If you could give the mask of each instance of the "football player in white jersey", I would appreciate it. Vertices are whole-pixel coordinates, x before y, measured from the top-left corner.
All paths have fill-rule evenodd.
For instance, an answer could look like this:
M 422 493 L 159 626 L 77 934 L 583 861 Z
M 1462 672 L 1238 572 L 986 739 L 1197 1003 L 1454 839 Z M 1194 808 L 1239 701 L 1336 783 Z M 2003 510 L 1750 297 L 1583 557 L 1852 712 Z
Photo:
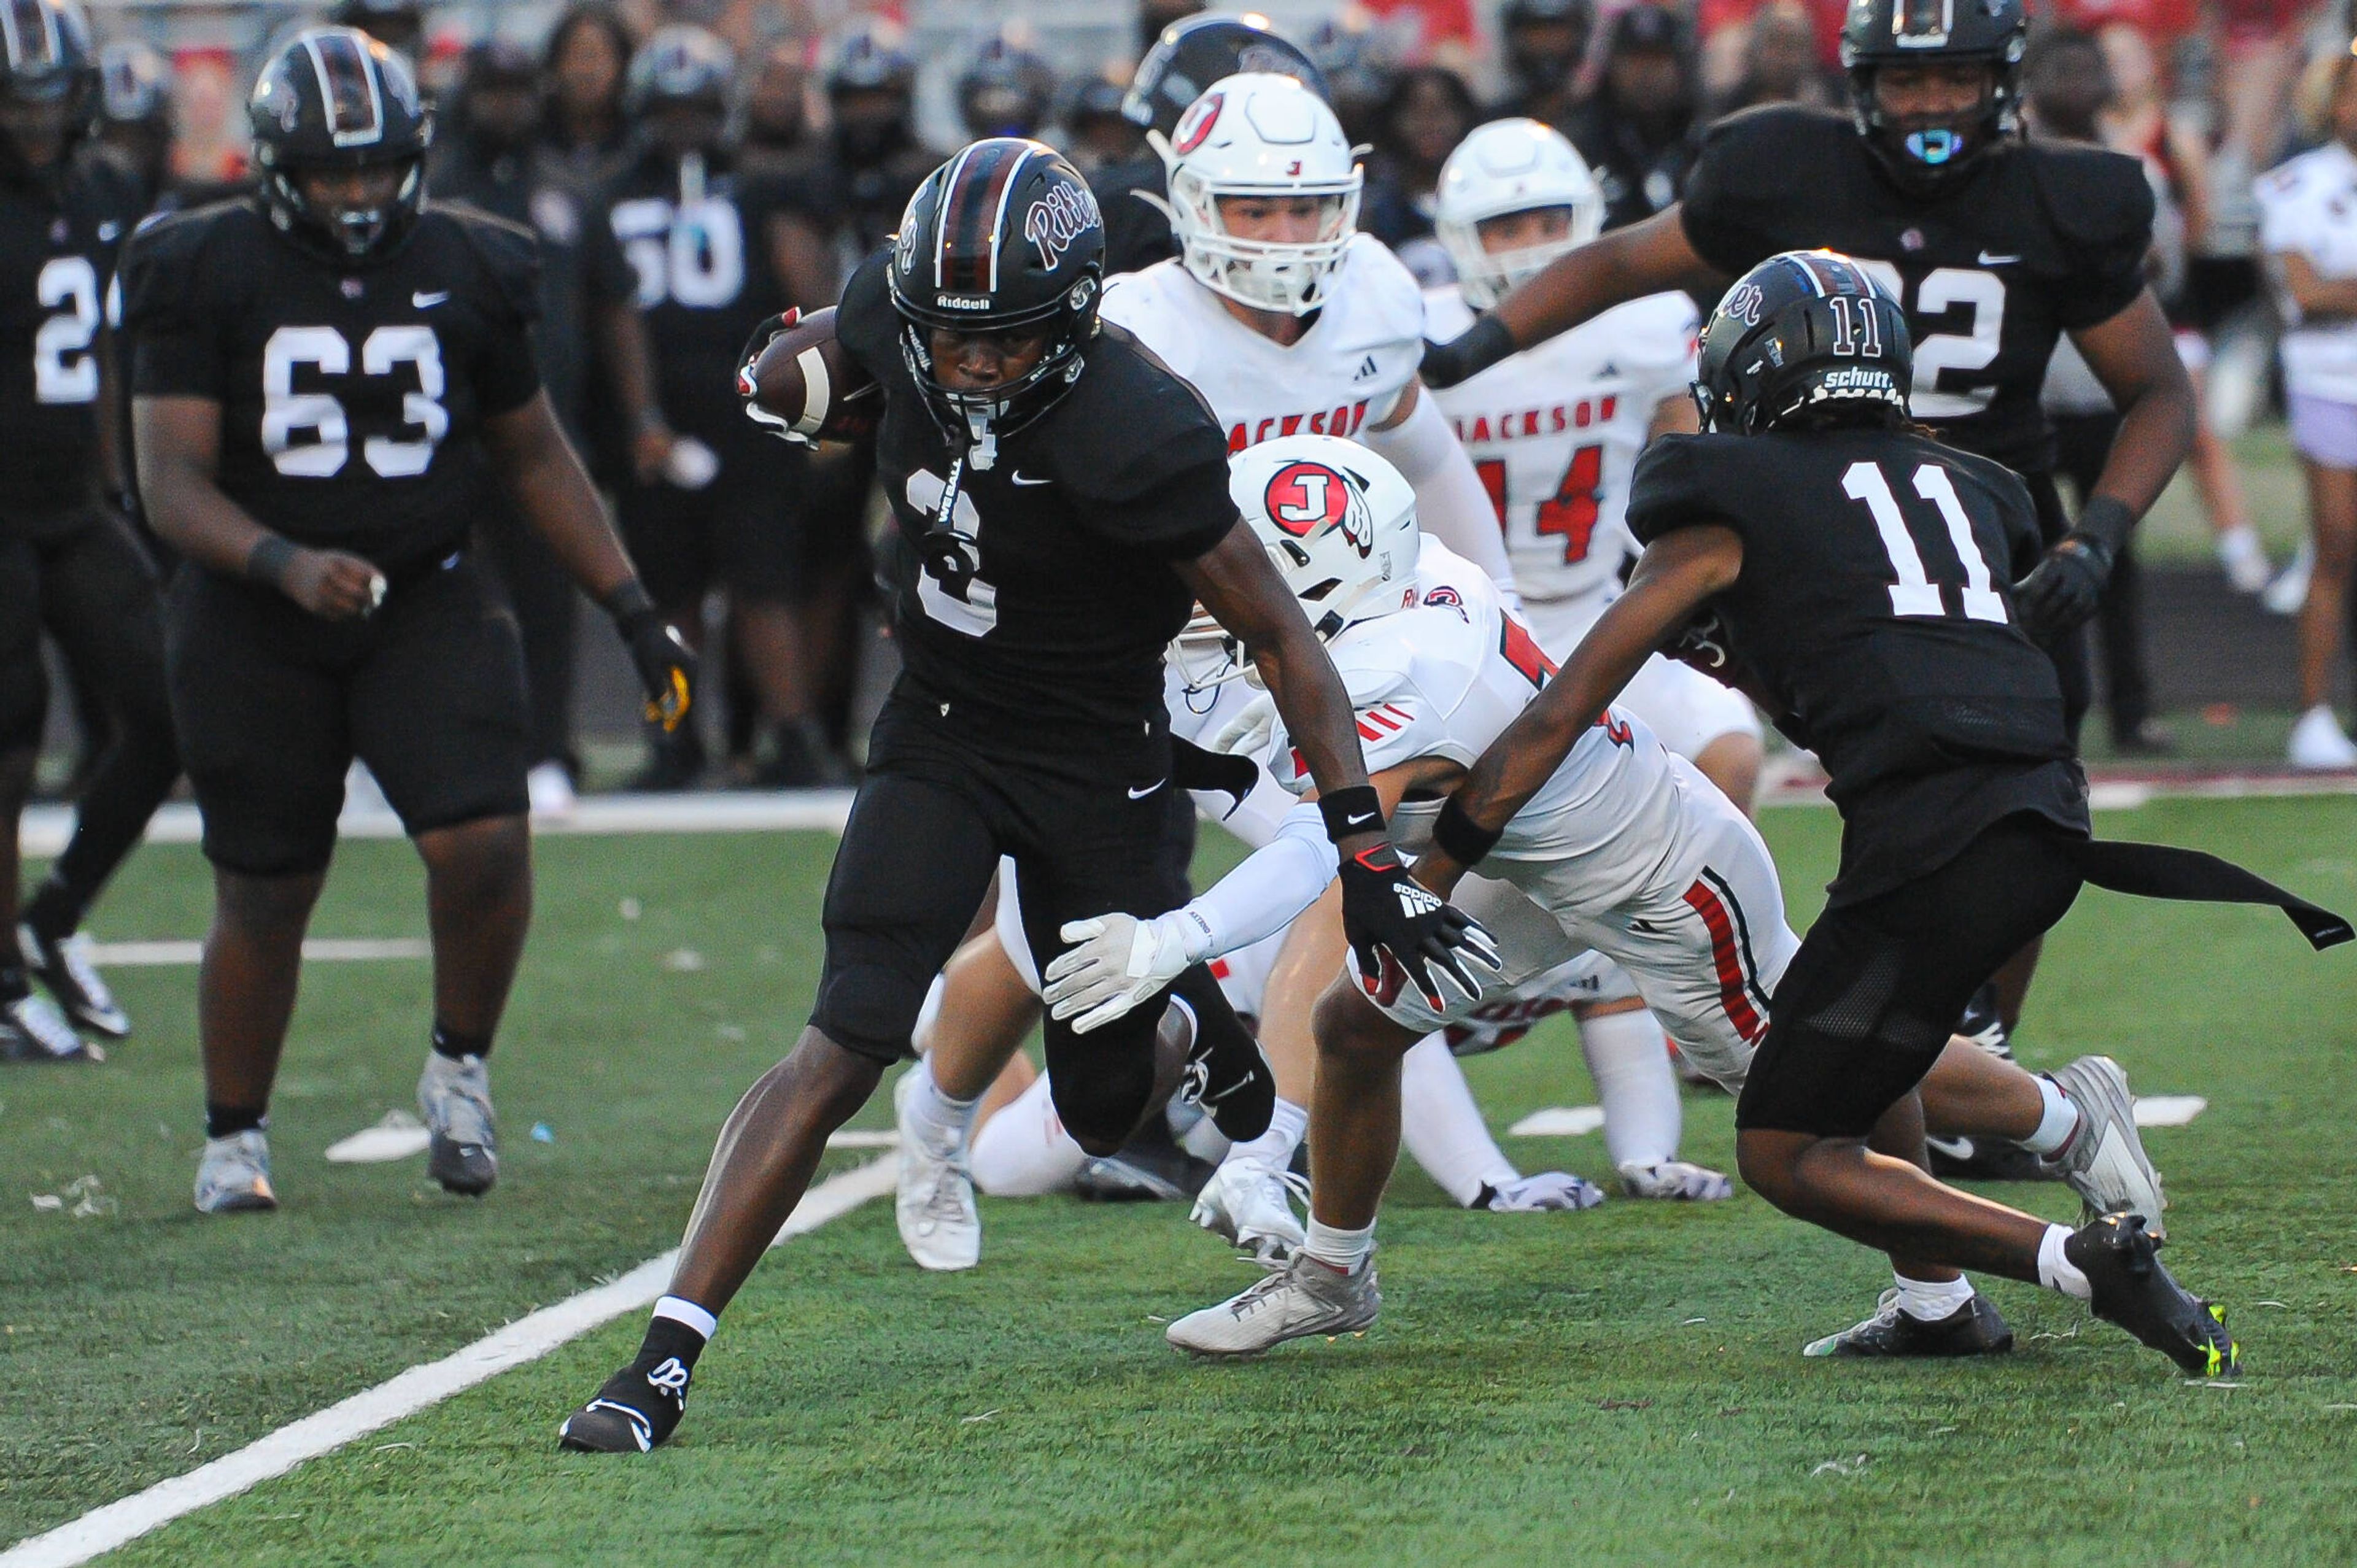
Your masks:
M 1692 430 L 1696 309 L 1685 294 L 1663 293 L 1631 302 L 1433 396 L 1450 418 L 1494 504 L 1516 573 L 1523 617 L 1551 657 L 1563 659 L 1620 590 L 1621 567 L 1634 553 L 1624 522 L 1630 479 L 1640 452 L 1657 430 Z M 1458 269 L 1458 283 L 1426 293 L 1426 317 L 1434 333 L 1462 333 L 1513 285 L 1600 231 L 1607 205 L 1588 168 L 1566 138 L 1537 121 L 1514 117 L 1478 127 L 1448 157 L 1437 191 L 1436 231 Z M 1623 984 L 1614 1000 L 1571 993 L 1554 1001 L 1573 1010 L 1605 1112 L 1612 1156 L 1630 1191 L 1654 1197 L 1717 1197 L 1732 1191 L 1725 1177 L 1670 1159 L 1682 1133 L 1683 1109 L 1658 1026 Z M 1622 705 L 1644 719 L 1667 748 L 1695 763 L 1739 809 L 1750 811 L 1762 756 L 1760 725 L 1747 699 L 1681 663 L 1656 657 L 1623 695 Z
M 1635 554 L 1623 521 L 1635 459 L 1656 431 L 1695 427 L 1691 395 L 1699 315 L 1689 296 L 1674 291 L 1636 299 L 1444 391 L 1432 392 L 1476 466 L 1506 537 L 1523 618 L 1553 658 L 1566 657 L 1620 590 L 1621 568 Z M 1478 127 L 1449 156 L 1437 189 L 1436 232 L 1458 269 L 1458 283 L 1426 293 L 1426 321 L 1435 334 L 1460 334 L 1515 285 L 1599 232 L 1606 207 L 1592 175 L 1566 138 L 1535 120 L 1506 119 Z M 1738 805 L 1749 811 L 1761 756 L 1761 725 L 1747 700 L 1695 670 L 1657 657 L 1625 692 L 1622 705 L 1644 718 L 1667 747 L 1692 761 Z
M 1771 857 L 1751 823 L 1691 763 L 1666 751 L 1636 715 L 1610 705 L 1507 827 L 1483 863 L 1496 879 L 1468 875 L 1451 897 L 1494 938 L 1501 961 L 1474 995 L 1433 1002 L 1389 968 L 1374 982 L 1362 962 L 1317 1004 L 1321 1060 L 1340 1049 L 1364 1063 L 1399 1058 L 1435 1032 L 1518 994 L 1587 954 L 1614 961 L 1691 1062 L 1730 1089 L 1739 1088 L 1767 1026 L 1770 998 L 1795 950 Z M 1338 490 L 1372 499 L 1368 456 L 1325 438 L 1298 438 L 1252 451 L 1231 470 L 1237 502 L 1304 603 L 1351 696 L 1369 767 L 1403 852 L 1422 850 L 1447 799 L 1485 746 L 1538 693 L 1555 667 L 1478 570 L 1417 534 L 1413 508 L 1336 505 Z M 1083 1034 L 1151 996 L 1185 965 L 1263 937 L 1311 897 L 1305 825 L 1297 875 L 1263 850 L 1184 908 L 1146 921 L 1118 914 L 1064 925 L 1069 948 L 1046 971 L 1050 1012 Z M 2078 1101 L 1957 1036 L 1921 1085 L 1926 1121 L 1939 1131 L 2034 1138 L 2088 1203 L 2159 1217 L 2162 1190 L 2127 1115 L 2127 1101 Z M 1350 1230 L 1318 1220 L 1328 1194 L 1316 1188 L 1305 1241 L 1283 1266 L 1243 1294 L 1172 1323 L 1166 1337 L 1180 1350 L 1209 1357 L 1258 1354 L 1289 1338 L 1362 1330 L 1380 1306 L 1372 1263 L 1373 1223 Z M 1318 1181 L 1333 1172 L 1348 1204 L 1380 1197 L 1394 1155 L 1357 1124 L 1347 1133 L 1311 1141 Z M 1315 792 L 1272 704 L 1258 699 L 1229 722 L 1219 741 L 1254 752 L 1289 791 Z M 1361 1067 L 1350 1117 L 1400 1122 L 1400 1079 L 1371 1091 Z M 1810 1353 L 1902 1354 L 1851 1334 Z M 2037 1128 L 2010 1124 L 2028 1085 L 2042 1111 Z M 1395 563 L 1412 555 L 1418 568 L 1404 579 Z

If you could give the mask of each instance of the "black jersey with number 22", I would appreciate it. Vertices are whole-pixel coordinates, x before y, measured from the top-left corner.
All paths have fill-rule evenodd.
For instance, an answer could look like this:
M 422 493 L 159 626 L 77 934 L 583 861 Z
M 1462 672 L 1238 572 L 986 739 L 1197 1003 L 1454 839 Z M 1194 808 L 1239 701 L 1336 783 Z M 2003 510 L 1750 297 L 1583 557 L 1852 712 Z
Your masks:
M 906 693 L 965 714 L 971 726 L 1019 752 L 1056 745 L 1114 749 L 1163 728 L 1161 656 L 1189 616 L 1192 598 L 1170 566 L 1211 550 L 1240 519 L 1227 490 L 1226 436 L 1198 393 L 1125 331 L 1107 323 L 1087 347 L 1085 369 L 1068 392 L 1039 421 L 1001 441 L 989 468 L 963 463 L 953 499 L 948 480 L 962 456 L 929 413 L 899 352 L 900 318 L 888 298 L 884 255 L 861 266 L 845 289 L 835 318 L 838 341 L 885 387 L 886 413 L 878 433 L 877 472 L 907 547 L 889 552 Z M 920 564 L 916 548 L 948 499 L 951 529 L 965 537 L 963 566 L 940 575 Z
M 1634 474 L 1627 521 L 1645 543 L 1682 527 L 1717 524 L 1739 534 L 1744 553 L 1738 581 L 1714 602 L 1736 660 L 1755 677 L 1791 738 L 1818 753 L 1846 829 L 1832 903 L 1857 902 L 1937 869 L 1991 822 L 2025 810 L 2083 830 L 2087 815 L 2052 662 L 2022 631 L 2007 587 L 2039 559 L 2034 506 L 2021 479 L 1997 465 L 1911 433 L 1863 428 L 1838 432 L 1664 436 L 1646 450 Z
M 2047 143 L 2008 143 L 1993 149 L 1970 174 L 1932 198 L 1905 193 L 1891 182 L 1846 115 L 1776 105 L 1734 115 L 1711 127 L 1681 200 L 1682 227 L 1697 254 L 1731 277 L 1785 250 L 1826 248 L 1857 258 L 1901 303 L 1914 342 L 1913 413 L 1953 443 L 2029 475 L 2050 471 L 2055 458 L 2039 396 L 2060 333 L 2096 326 L 2129 306 L 2142 290 L 2154 209 L 2150 188 L 2136 159 L 2097 148 Z
M 124 260 L 125 329 L 132 341 L 134 395 L 208 398 L 222 405 L 218 484 L 260 522 L 302 544 L 351 551 L 394 573 L 446 555 L 468 539 L 483 468 L 477 440 L 482 418 L 514 411 L 540 390 L 528 328 L 536 310 L 536 252 L 529 231 L 467 208 L 430 204 L 398 251 L 375 265 L 335 268 L 282 237 L 250 198 L 174 215 L 140 231 Z

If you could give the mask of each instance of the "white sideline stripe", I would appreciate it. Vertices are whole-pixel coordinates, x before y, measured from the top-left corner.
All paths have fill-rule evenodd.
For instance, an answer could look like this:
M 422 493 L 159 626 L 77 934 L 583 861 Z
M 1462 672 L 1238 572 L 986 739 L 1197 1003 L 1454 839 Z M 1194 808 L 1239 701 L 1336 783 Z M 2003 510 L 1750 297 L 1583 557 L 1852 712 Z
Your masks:
M 440 1360 L 420 1366 L 278 1430 L 231 1454 L 99 1509 L 0 1552 L 0 1568 L 72 1568 L 187 1514 L 230 1498 L 519 1365 L 524 1365 L 615 1318 L 654 1303 L 668 1283 L 677 1254 L 675 1250 L 650 1260 L 619 1277 L 517 1320 Z M 808 1190 L 771 1245 L 816 1229 L 894 1189 L 894 1161 L 880 1158 L 835 1176 Z
M 849 790 L 735 791 L 695 795 L 617 795 L 587 797 L 563 819 L 534 818 L 533 832 L 544 835 L 619 835 L 661 832 L 725 832 L 770 831 L 818 831 L 840 833 L 854 794 Z M 47 805 L 26 809 L 19 822 L 22 853 L 45 857 L 60 854 L 73 828 L 73 807 Z M 145 843 L 190 845 L 200 841 L 201 820 L 194 804 L 181 800 L 161 807 L 147 825 Z M 388 810 L 379 807 L 347 810 L 339 820 L 339 835 L 354 840 L 391 840 L 404 836 L 399 820 Z
M 1532 1112 L 1512 1125 L 1507 1135 L 1516 1137 L 1565 1136 L 1581 1136 L 1598 1130 L 1605 1123 L 1604 1112 L 1599 1106 L 1588 1105 L 1575 1107 L 1549 1107 Z
M 2205 1097 L 2194 1095 L 2136 1097 L 2132 1103 L 2132 1118 L 2137 1128 L 2187 1126 L 2208 1108 Z
M 302 945 L 302 957 L 307 961 L 354 961 L 425 959 L 430 957 L 430 945 L 425 939 L 307 939 Z M 190 966 L 202 961 L 202 940 L 157 940 L 94 944 L 91 956 L 99 963 L 117 967 Z

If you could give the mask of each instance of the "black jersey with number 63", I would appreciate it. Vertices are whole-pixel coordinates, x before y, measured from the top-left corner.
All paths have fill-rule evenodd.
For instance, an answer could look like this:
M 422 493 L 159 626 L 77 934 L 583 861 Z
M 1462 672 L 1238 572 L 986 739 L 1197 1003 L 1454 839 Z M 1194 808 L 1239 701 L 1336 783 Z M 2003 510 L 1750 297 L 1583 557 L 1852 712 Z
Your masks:
M 949 518 L 973 569 L 938 576 L 920 564 L 915 544 L 933 524 L 959 455 L 926 408 L 899 349 L 900 318 L 890 301 L 881 254 L 861 266 L 845 288 L 835 320 L 838 341 L 883 385 L 886 409 L 877 439 L 877 472 L 906 547 L 888 552 L 907 694 L 952 707 L 1015 750 L 1124 746 L 1163 726 L 1162 655 L 1190 613 L 1191 596 L 1171 566 L 1209 551 L 1240 519 L 1228 492 L 1225 435 L 1198 393 L 1124 330 L 1106 323 L 1085 349 L 1085 369 L 1068 392 L 1034 424 L 1000 441 L 991 467 L 963 467 Z
M 74 509 L 95 494 L 100 367 L 98 341 L 118 250 L 140 214 L 139 199 L 126 178 L 99 160 L 90 158 L 69 171 L 56 193 L 21 182 L 0 183 L 0 526 Z
M 468 539 L 484 467 L 478 442 L 481 419 L 520 408 L 540 387 L 528 328 L 536 309 L 536 252 L 529 231 L 467 208 L 429 204 L 399 250 L 379 263 L 349 270 L 329 265 L 282 237 L 251 198 L 173 215 L 139 231 L 124 257 L 125 331 L 131 341 L 134 396 L 208 398 L 222 405 L 218 485 L 260 522 L 300 543 L 353 552 L 394 573 L 447 553 Z
M 1819 755 L 1846 827 L 1834 903 L 1856 902 L 1939 867 L 1989 822 L 2025 810 L 2083 829 L 2088 816 L 2052 661 L 2022 631 L 2007 587 L 2039 559 L 2038 520 L 2023 481 L 2000 466 L 1910 432 L 1863 430 L 1665 436 L 1649 447 L 1635 468 L 1627 518 L 1635 535 L 1648 543 L 1678 528 L 1717 523 L 1740 535 L 1744 553 L 1737 584 L 1713 601 L 1735 660 L 1756 679 L 1791 738 Z
M 1914 342 L 1912 413 L 1951 442 L 2029 475 L 2050 471 L 2054 463 L 2050 432 L 2039 396 L 2059 334 L 2100 324 L 2130 305 L 2142 289 L 2154 210 L 2151 190 L 2136 160 L 2094 147 L 2011 142 L 1987 152 L 1978 167 L 1931 198 L 1907 193 L 1892 183 L 1846 114 L 1777 106 L 1736 114 L 1710 128 L 1680 205 L 1684 232 L 1698 254 L 1731 277 L 1783 251 L 1825 247 L 1858 259 L 1902 304 Z

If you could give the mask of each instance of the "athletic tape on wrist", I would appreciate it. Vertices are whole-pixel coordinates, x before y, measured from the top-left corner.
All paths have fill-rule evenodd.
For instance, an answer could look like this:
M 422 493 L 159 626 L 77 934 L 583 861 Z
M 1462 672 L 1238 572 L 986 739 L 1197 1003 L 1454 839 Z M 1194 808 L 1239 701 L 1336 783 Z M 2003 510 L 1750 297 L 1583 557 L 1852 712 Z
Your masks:
M 1329 840 L 1338 843 L 1348 836 L 1383 830 L 1384 818 L 1378 791 L 1370 784 L 1342 789 L 1321 796 L 1318 803 Z
M 271 533 L 259 540 L 250 551 L 245 563 L 245 575 L 251 579 L 283 589 L 285 575 L 288 566 L 298 553 L 299 547 L 281 535 Z
M 2115 554 L 2126 542 L 2136 521 L 2136 516 L 2126 503 L 2114 497 L 2098 495 L 2086 503 L 2075 523 L 2073 531 L 2098 540 Z
M 1432 827 L 1433 845 L 1465 867 L 1470 868 L 1479 865 L 1502 835 L 1502 829 L 1486 829 L 1474 822 L 1461 806 L 1457 796 L 1451 795 L 1444 803 Z

